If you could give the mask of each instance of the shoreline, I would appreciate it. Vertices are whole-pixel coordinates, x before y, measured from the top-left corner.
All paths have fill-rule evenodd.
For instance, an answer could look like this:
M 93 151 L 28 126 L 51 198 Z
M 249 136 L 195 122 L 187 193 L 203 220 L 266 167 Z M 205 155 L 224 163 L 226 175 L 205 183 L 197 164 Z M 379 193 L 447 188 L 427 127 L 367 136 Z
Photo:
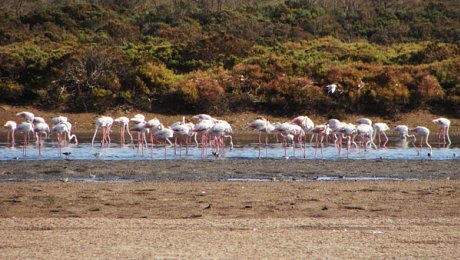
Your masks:
M 100 181 L 109 180 L 128 180 L 134 182 L 181 181 L 225 181 L 231 179 L 252 179 L 282 181 L 313 181 L 321 177 L 353 178 L 373 178 L 377 177 L 386 178 L 428 180 L 459 180 L 460 160 L 323 160 L 292 160 L 270 159 L 219 159 L 215 160 L 131 160 L 116 161 L 102 160 L 47 160 L 25 161 L 0 161 L 0 182 L 7 182 L 12 179 L 34 181 L 61 181 L 65 179 L 74 180 L 79 179 L 88 180 L 95 179 Z

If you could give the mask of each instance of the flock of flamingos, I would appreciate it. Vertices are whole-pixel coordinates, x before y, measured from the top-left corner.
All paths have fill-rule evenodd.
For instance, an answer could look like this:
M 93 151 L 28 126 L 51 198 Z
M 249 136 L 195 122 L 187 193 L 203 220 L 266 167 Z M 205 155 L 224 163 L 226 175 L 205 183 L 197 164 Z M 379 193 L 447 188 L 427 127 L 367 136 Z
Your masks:
M 378 145 L 384 148 L 389 139 L 386 132 L 391 131 L 398 133 L 401 139 L 411 141 L 420 156 L 424 145 L 429 149 L 428 157 L 432 155 L 432 148 L 428 142 L 430 131 L 427 127 L 421 126 L 410 128 L 405 125 L 398 125 L 392 129 L 385 123 L 372 123 L 371 119 L 363 118 L 357 119 L 355 123 L 347 123 L 334 119 L 330 119 L 324 124 L 315 125 L 313 121 L 308 116 L 298 116 L 289 122 L 273 124 L 263 117 L 258 117 L 245 126 L 250 129 L 258 132 L 258 158 L 261 159 L 261 148 L 263 144 L 267 147 L 269 134 L 275 135 L 278 141 L 278 135 L 282 136 L 282 144 L 285 149 L 285 157 L 287 157 L 287 147 L 291 142 L 295 154 L 295 148 L 299 147 L 306 158 L 306 146 L 308 134 L 312 143 L 314 139 L 315 157 L 318 149 L 322 150 L 324 142 L 334 142 L 340 156 L 343 145 L 345 144 L 348 158 L 348 152 L 352 146 L 365 150 L 370 147 L 377 149 Z M 102 148 L 109 147 L 111 141 L 112 125 L 117 124 L 120 128 L 120 145 L 124 145 L 128 134 L 131 143 L 135 143 L 131 132 L 137 133 L 137 146 L 142 155 L 149 146 L 153 157 L 154 144 L 163 144 L 166 158 L 166 146 L 173 146 L 176 155 L 176 145 L 180 145 L 179 152 L 182 156 L 182 145 L 185 145 L 185 151 L 188 155 L 189 145 L 193 143 L 200 148 L 202 159 L 208 155 L 208 148 L 215 157 L 224 155 L 225 139 L 229 139 L 230 149 L 233 149 L 232 128 L 227 121 L 214 118 L 206 113 L 193 116 L 195 123 L 185 119 L 166 127 L 156 118 L 147 121 L 143 115 L 138 114 L 131 118 L 121 117 L 114 119 L 108 116 L 103 116 L 96 119 L 95 130 L 91 143 L 93 147 L 100 128 L 102 133 L 99 141 Z M 25 121 L 18 124 L 13 121 L 7 121 L 4 126 L 8 128 L 7 143 L 13 146 L 15 142 L 15 133 L 23 133 L 22 151 L 25 157 L 31 136 L 35 137 L 40 157 L 44 141 L 51 136 L 55 136 L 59 157 L 63 153 L 67 157 L 71 152 L 61 153 L 62 144 L 74 142 L 79 143 L 76 135 L 72 133 L 72 125 L 65 116 L 59 116 L 51 119 L 52 127 L 48 125 L 44 118 L 36 116 L 30 112 L 21 112 L 16 115 Z M 437 118 L 431 121 L 440 127 L 438 134 L 438 139 L 441 144 L 450 145 L 451 141 L 449 135 L 450 120 L 443 118 Z M 419 146 L 415 145 L 417 136 L 421 138 Z M 93 155 L 97 157 L 103 153 L 98 152 Z M 262 134 L 265 134 L 265 141 L 262 141 Z M 359 137 L 358 143 L 354 140 Z M 174 139 L 173 143 L 170 139 Z

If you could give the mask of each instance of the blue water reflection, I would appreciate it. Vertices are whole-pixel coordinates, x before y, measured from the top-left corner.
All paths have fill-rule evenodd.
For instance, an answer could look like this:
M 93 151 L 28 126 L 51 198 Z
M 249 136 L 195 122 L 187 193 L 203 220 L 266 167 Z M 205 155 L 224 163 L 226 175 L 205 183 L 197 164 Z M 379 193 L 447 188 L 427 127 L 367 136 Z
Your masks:
M 180 150 L 178 145 L 175 152 L 173 145 L 165 147 L 161 144 L 155 145 L 153 149 L 148 148 L 140 149 L 135 144 L 120 146 L 115 138 L 109 148 L 101 148 L 99 143 L 91 148 L 91 141 L 88 134 L 81 134 L 79 145 L 69 144 L 62 146 L 62 153 L 71 153 L 68 158 L 74 160 L 156 160 L 160 159 L 175 160 L 198 160 L 203 159 L 201 149 L 193 145 L 186 151 L 185 146 Z M 364 150 L 355 148 L 349 150 L 348 159 L 358 160 L 365 159 L 387 159 L 410 160 L 428 159 L 437 160 L 456 160 L 460 154 L 460 136 L 452 137 L 453 144 L 446 148 L 432 141 L 433 151 L 432 156 L 428 156 L 429 150 L 425 147 L 423 148 L 420 157 L 411 143 L 402 142 L 396 137 L 392 137 L 386 148 Z M 65 155 L 59 156 L 55 140 L 47 140 L 42 148 L 41 156 L 39 156 L 36 143 L 32 142 L 27 148 L 26 156 L 23 155 L 23 148 L 22 143 L 12 147 L 5 143 L 0 143 L 0 160 L 57 160 L 66 159 Z M 209 147 L 206 151 L 205 159 L 257 159 L 259 154 L 258 144 L 253 142 L 258 140 L 257 135 L 235 135 L 234 140 L 234 149 L 230 150 L 228 146 L 217 157 L 213 155 Z M 273 141 L 266 147 L 262 144 L 261 151 L 261 158 L 278 159 L 304 159 L 303 152 L 299 146 L 295 149 L 291 146 L 286 149 Z M 323 159 L 328 160 L 347 159 L 347 149 L 342 149 L 340 157 L 336 147 L 332 144 L 327 144 L 321 149 L 315 149 L 314 144 L 308 143 L 305 153 L 305 159 Z

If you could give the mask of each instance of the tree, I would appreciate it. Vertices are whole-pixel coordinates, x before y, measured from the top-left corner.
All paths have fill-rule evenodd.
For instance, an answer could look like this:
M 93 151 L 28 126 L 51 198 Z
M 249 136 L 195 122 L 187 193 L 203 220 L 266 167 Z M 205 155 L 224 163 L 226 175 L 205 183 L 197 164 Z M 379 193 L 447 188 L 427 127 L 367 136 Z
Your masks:
M 101 109 L 96 106 L 101 103 L 98 97 L 110 95 L 112 89 L 119 87 L 119 82 L 112 68 L 112 60 L 106 51 L 91 47 L 85 51 L 81 56 L 77 55 L 72 59 L 63 75 L 59 80 L 55 82 L 55 87 L 58 97 L 65 100 L 68 106 L 72 110 L 78 110 L 91 111 Z

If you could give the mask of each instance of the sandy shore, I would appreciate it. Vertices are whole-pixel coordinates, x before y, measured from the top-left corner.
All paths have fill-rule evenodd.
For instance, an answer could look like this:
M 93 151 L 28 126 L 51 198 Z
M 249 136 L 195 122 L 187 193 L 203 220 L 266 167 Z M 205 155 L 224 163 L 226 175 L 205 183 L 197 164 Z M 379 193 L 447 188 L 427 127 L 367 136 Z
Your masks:
M 239 160 L 168 161 L 8 161 L 0 162 L 0 259 L 21 259 L 28 258 L 51 259 L 76 258 L 80 259 L 173 258 L 234 258 L 281 258 L 285 259 L 314 258 L 403 258 L 458 259 L 460 255 L 460 200 L 459 161 L 370 161 Z M 348 177 L 393 177 L 419 180 L 394 181 L 313 181 L 321 176 Z M 257 179 L 262 181 L 228 181 L 228 179 Z M 20 179 L 28 181 L 11 182 Z

